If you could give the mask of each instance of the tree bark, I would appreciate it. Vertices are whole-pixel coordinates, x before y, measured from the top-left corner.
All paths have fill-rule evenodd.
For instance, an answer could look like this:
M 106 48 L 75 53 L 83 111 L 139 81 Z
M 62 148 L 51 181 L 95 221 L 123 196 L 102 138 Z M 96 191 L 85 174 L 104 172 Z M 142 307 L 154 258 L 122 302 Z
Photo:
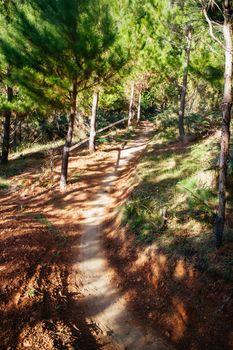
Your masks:
M 232 9 L 230 0 L 224 0 L 224 22 L 223 29 L 225 45 L 225 67 L 224 84 L 223 107 L 223 114 L 221 136 L 221 147 L 219 165 L 219 199 L 218 212 L 215 219 L 214 228 L 214 235 L 215 239 L 216 247 L 220 247 L 222 243 L 222 240 L 225 222 L 226 198 L 227 174 L 227 165 L 229 153 L 230 137 L 231 107 L 232 109 L 232 62 L 233 64 L 232 55 L 232 51 L 233 47 L 232 40 L 232 30 L 231 15 Z
M 65 145 L 63 151 L 62 160 L 62 164 L 60 182 L 60 188 L 63 189 L 66 187 L 67 183 L 68 171 L 68 167 L 69 155 L 70 151 L 69 148 L 71 147 L 73 135 L 74 125 L 75 118 L 77 110 L 77 80 L 73 80 L 73 87 L 71 105 L 70 113 L 69 118 L 69 124 L 66 139 Z
M 128 126 L 129 127 L 131 126 L 132 120 L 134 113 L 134 99 L 135 83 L 133 79 L 131 86 L 131 95 L 130 100 L 129 111 Z
M 191 49 L 192 37 L 192 30 L 193 30 L 191 25 L 188 25 L 187 30 L 187 44 L 185 52 L 186 52 L 185 57 L 185 61 L 183 71 L 183 80 L 180 99 L 179 119 L 179 135 L 181 140 L 183 140 L 185 135 L 184 123 L 185 105 L 186 101 L 186 97 L 188 81 L 188 70 L 189 66 Z
M 142 95 L 141 91 L 139 91 L 138 102 L 137 117 L 137 123 L 141 122 L 140 121 L 141 113 L 141 103 Z
M 98 105 L 99 96 L 99 92 L 98 91 L 94 91 L 93 98 L 92 112 L 90 124 L 90 132 L 89 145 L 89 149 L 91 153 L 95 152 L 96 148 L 95 148 L 96 130 L 96 120 Z
M 14 150 L 16 150 L 18 145 L 20 144 L 21 134 L 20 136 L 21 132 L 21 122 L 20 113 L 18 112 L 16 112 L 14 124 L 13 139 L 13 144 Z
M 10 130 L 11 118 L 12 114 L 11 110 L 9 110 L 3 112 L 4 116 L 3 131 L 2 150 L 2 156 L 1 158 L 2 164 L 6 164 L 8 163 L 8 159 L 10 143 Z M 13 88 L 9 86 L 7 86 L 7 101 L 10 102 L 13 100 Z
M 19 146 L 22 142 L 22 120 L 20 117 L 19 124 L 18 136 L 18 140 Z

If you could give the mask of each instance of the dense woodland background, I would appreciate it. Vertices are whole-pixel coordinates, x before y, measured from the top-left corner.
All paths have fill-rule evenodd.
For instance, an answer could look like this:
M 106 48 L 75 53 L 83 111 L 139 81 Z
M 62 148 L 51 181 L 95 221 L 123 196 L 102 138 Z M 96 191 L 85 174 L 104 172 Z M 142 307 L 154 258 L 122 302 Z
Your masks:
M 60 326 L 66 334 L 62 341 L 82 347 L 82 338 L 92 342 L 89 349 L 94 349 L 95 338 L 85 323 L 83 313 L 71 314 L 77 306 L 67 291 L 68 261 L 80 228 L 75 219 L 85 202 L 92 199 L 115 149 L 122 150 L 128 142 L 137 140 L 149 128 L 147 136 L 150 140 L 147 150 L 134 167 L 130 164 L 125 179 L 121 173 L 115 190 L 121 200 L 117 205 L 117 217 L 110 217 L 104 230 L 104 242 L 109 262 L 117 272 L 121 291 L 130 295 L 135 314 L 153 328 L 160 327 L 167 340 L 178 349 L 232 349 L 233 216 L 233 150 L 231 133 L 232 83 L 232 26 L 233 4 L 230 0 L 0 0 L 0 118 L 1 130 L 0 141 L 1 153 L 0 176 L 1 204 L 0 275 L 3 291 L 0 297 L 2 329 L 0 333 L 0 348 L 24 349 L 23 336 L 39 344 L 45 332 L 49 339 L 52 327 L 58 332 Z M 17 288 L 21 291 L 16 307 L 12 304 Z M 70 325 L 70 317 L 81 330 L 75 331 Z M 45 340 L 44 350 L 57 349 L 64 347 L 49 347 Z M 45 322 L 55 314 L 52 326 Z M 59 294 L 61 290 L 68 295 L 66 300 Z M 11 267 L 5 273 L 4 264 Z M 35 324 L 43 325 L 36 330 Z
M 139 121 L 141 113 L 145 118 L 158 116 L 157 120 L 162 119 L 161 132 L 176 124 L 174 131 L 174 140 L 179 135 L 181 141 L 192 141 L 220 129 L 222 110 L 223 105 L 223 125 L 222 144 L 219 165 L 219 207 L 215 222 L 216 245 L 221 245 L 223 228 L 225 220 L 226 175 L 227 167 L 231 171 L 232 163 L 229 150 L 229 129 L 231 109 L 232 39 L 231 10 L 231 1 L 153 1 L 141 2 L 121 1 L 118 5 L 113 1 L 72 1 L 68 3 L 64 1 L 41 1 L 18 2 L 10 1 L 1 1 L 1 65 L 2 153 L 2 163 L 7 164 L 9 153 L 23 148 L 30 144 L 48 142 L 66 137 L 66 144 L 63 154 L 61 177 L 61 187 L 65 187 L 67 180 L 69 149 L 75 136 L 78 140 L 88 134 L 93 92 L 95 105 L 92 109 L 91 135 L 90 146 L 94 151 L 95 133 L 95 116 L 98 103 L 97 129 L 125 117 L 129 109 L 129 126 L 133 118 Z M 225 61 L 225 90 L 223 99 L 224 73 Z

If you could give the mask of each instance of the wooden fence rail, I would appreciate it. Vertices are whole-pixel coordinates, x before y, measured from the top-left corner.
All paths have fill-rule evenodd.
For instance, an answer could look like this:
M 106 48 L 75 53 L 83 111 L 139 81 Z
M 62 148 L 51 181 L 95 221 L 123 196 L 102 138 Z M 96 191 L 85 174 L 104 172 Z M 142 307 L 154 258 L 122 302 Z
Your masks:
M 111 128 L 119 124 L 127 121 L 128 120 L 128 116 L 127 118 L 124 118 L 107 126 L 96 131 L 96 134 L 98 134 Z M 84 144 L 88 142 L 89 140 L 89 138 L 87 138 L 74 145 L 67 150 L 72 151 Z

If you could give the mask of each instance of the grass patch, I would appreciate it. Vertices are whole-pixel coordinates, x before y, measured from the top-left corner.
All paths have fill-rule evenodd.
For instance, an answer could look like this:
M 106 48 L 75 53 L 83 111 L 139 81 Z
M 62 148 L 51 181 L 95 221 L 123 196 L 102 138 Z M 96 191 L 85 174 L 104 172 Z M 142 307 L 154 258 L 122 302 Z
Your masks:
M 4 176 L 0 176 L 0 190 L 4 190 L 8 189 L 10 185 L 9 186 L 9 182 Z
M 24 157 L 13 160 L 10 160 L 8 164 L 1 167 L 0 172 L 0 178 L 6 179 L 7 180 L 24 172 L 26 168 L 35 167 L 33 166 L 38 166 L 38 159 L 43 158 L 43 154 L 38 154 L 38 157 L 34 158 Z
M 40 153 L 44 153 L 49 150 L 54 150 L 64 145 L 64 140 L 60 139 L 62 140 L 47 142 L 44 144 L 36 143 L 32 145 L 26 145 L 28 146 L 23 145 L 16 150 L 18 151 L 16 151 L 10 155 L 10 160 L 14 160 L 19 158 L 29 156 L 33 156 L 33 154 Z M 76 140 L 79 141 L 79 140 L 80 139 Z
M 0 189 L 4 189 L 10 187 L 10 181 L 13 177 L 21 174 L 28 170 L 42 166 L 47 155 L 48 157 L 48 152 L 52 152 L 63 144 L 63 139 L 55 142 L 50 142 L 46 144 L 35 144 L 29 147 L 25 148 L 23 147 L 10 155 L 8 164 L 0 167 Z M 24 186 L 24 178 L 18 186 Z M 40 170 L 44 173 L 44 167 Z M 25 176 L 25 181 L 27 178 Z
M 118 143 L 128 141 L 132 139 L 136 134 L 134 130 L 127 130 L 125 131 L 112 131 L 110 134 L 101 136 L 101 135 L 96 137 L 98 138 L 96 139 L 97 143 L 101 144 L 110 143 Z
M 146 154 L 138 165 L 137 174 L 138 185 L 122 208 L 122 221 L 136 237 L 138 241 L 147 244 L 155 242 L 163 252 L 173 259 L 183 258 L 189 260 L 201 271 L 212 274 L 222 272 L 221 277 L 226 278 L 233 278 L 233 257 L 231 252 L 230 257 L 224 258 L 218 256 L 216 265 L 216 253 L 212 239 L 212 231 L 213 215 L 217 206 L 217 179 L 216 164 L 218 156 L 219 147 L 216 141 L 216 136 L 211 136 L 195 143 L 182 146 L 179 142 L 170 142 L 163 132 L 154 137 Z M 225 235 L 225 242 L 231 244 L 233 240 L 233 235 Z M 229 200 L 228 206 L 232 205 Z
M 216 156 L 215 150 L 212 144 L 212 139 L 203 141 L 185 148 L 178 144 L 167 145 L 165 142 L 161 144 L 156 142 L 158 136 L 156 135 L 147 154 L 142 160 L 138 168 L 138 179 L 140 183 L 130 198 L 125 207 L 124 212 L 124 222 L 128 222 L 134 231 L 134 225 L 137 226 L 136 232 L 141 241 L 144 236 L 147 241 L 149 235 L 156 237 L 161 234 L 161 224 L 164 219 L 162 214 L 165 208 L 166 208 L 169 219 L 164 232 L 170 232 L 174 224 L 178 230 L 195 231 L 203 222 L 207 227 L 216 204 L 216 192 L 214 188 L 214 182 L 215 174 L 213 169 L 211 169 L 211 163 Z

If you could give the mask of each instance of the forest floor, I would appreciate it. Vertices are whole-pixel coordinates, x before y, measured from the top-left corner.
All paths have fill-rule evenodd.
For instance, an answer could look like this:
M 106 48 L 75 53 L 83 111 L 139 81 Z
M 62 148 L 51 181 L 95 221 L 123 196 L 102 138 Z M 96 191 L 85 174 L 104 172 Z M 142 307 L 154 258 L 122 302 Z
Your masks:
M 126 344 L 119 335 L 113 321 L 116 316 L 116 311 L 123 310 L 121 321 L 126 330 L 128 349 L 159 349 L 170 348 L 166 343 L 172 344 L 174 348 L 195 350 L 208 349 L 233 349 L 232 320 L 232 283 L 207 279 L 187 265 L 181 262 L 175 266 L 168 265 L 165 254 L 153 252 L 155 258 L 151 259 L 151 252 L 126 232 L 121 225 L 116 209 L 120 208 L 136 184 L 135 178 L 136 166 L 145 148 L 149 134 L 140 142 L 141 130 L 137 130 L 133 133 L 123 131 L 113 132 L 110 137 L 111 144 L 102 144 L 94 156 L 83 150 L 71 156 L 70 167 L 70 182 L 65 192 L 61 193 L 57 185 L 59 177 L 59 150 L 49 155 L 39 152 L 11 160 L 4 173 L 6 182 L 1 192 L 0 211 L 0 349 L 39 349 L 43 350 L 68 349 L 92 350 L 97 349 L 119 349 L 121 344 Z M 133 327 L 139 346 L 133 345 L 128 323 L 130 316 L 133 320 Z M 105 254 L 101 253 L 100 227 L 104 220 L 102 240 L 105 248 Z M 107 277 L 103 280 L 97 275 L 93 277 L 93 273 L 100 273 L 102 268 Z M 111 322 L 109 329 L 101 322 L 105 318 Z M 108 268 L 99 261 L 107 258 L 109 262 Z M 155 330 L 166 340 L 158 340 Z M 120 163 L 125 150 L 126 162 Z M 127 149 L 134 149 L 133 155 L 127 154 Z M 143 336 L 142 325 L 149 335 Z M 107 287 L 108 297 L 105 293 L 104 283 Z M 95 259 L 91 259 L 91 254 L 96 254 Z M 102 207 L 106 208 L 107 212 L 103 212 Z M 94 298 L 87 296 L 94 293 Z M 144 343 L 139 344 L 142 337 Z M 111 307 L 116 303 L 117 308 Z

